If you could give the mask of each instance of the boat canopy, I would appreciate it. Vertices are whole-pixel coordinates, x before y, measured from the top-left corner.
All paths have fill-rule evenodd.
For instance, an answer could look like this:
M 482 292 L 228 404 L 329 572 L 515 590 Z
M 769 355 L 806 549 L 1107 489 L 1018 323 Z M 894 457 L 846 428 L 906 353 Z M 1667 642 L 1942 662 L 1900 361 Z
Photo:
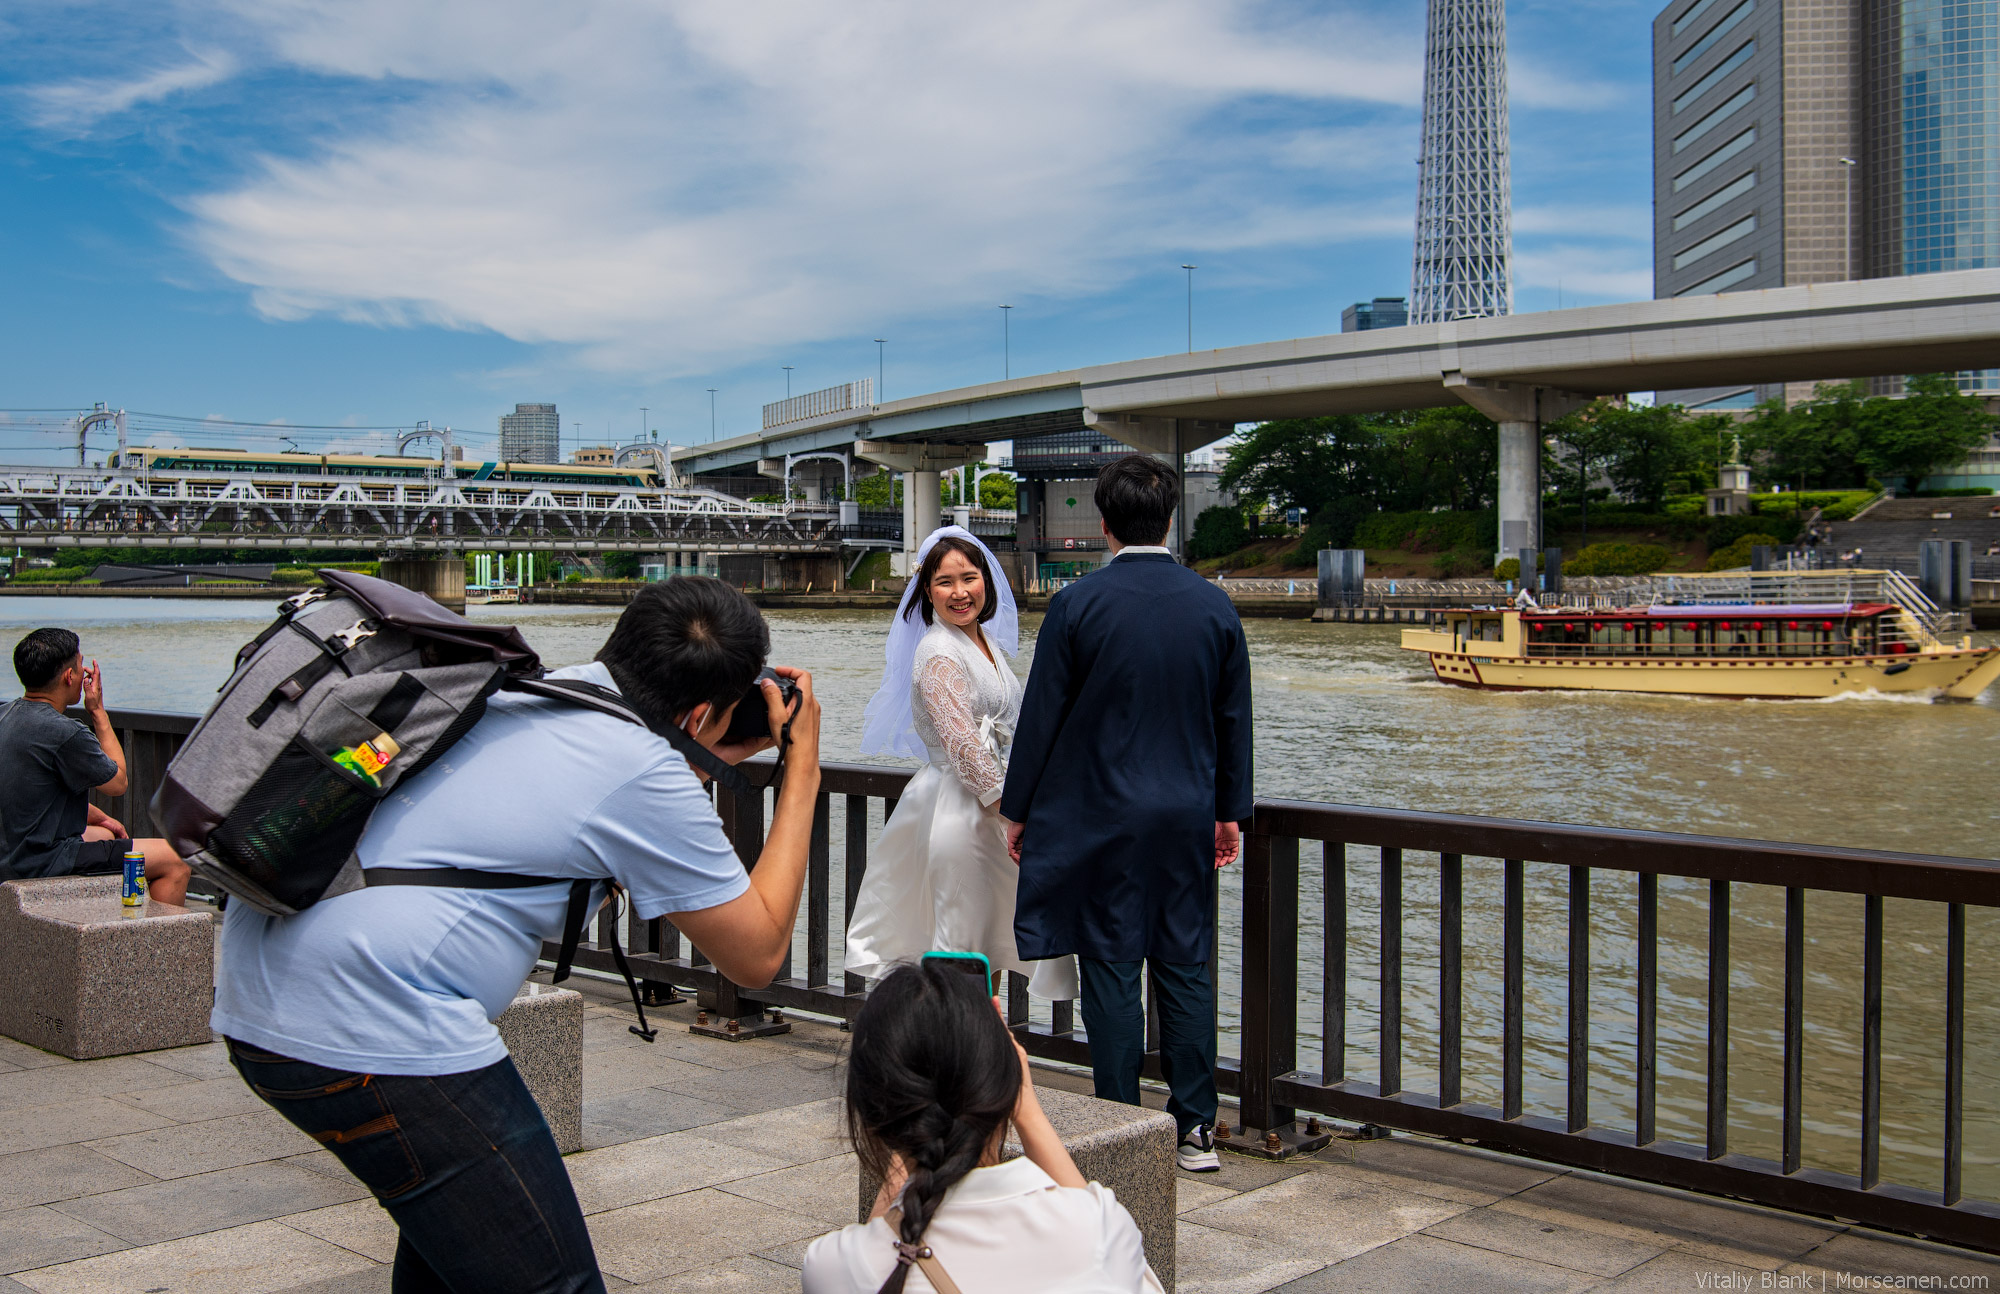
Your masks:
M 1846 615 L 1854 612 L 1855 605 L 1850 603 L 1803 604 L 1707 603 L 1697 605 L 1669 606 L 1655 605 L 1645 609 L 1645 614 L 1652 617 L 1781 616 L 1811 616 Z

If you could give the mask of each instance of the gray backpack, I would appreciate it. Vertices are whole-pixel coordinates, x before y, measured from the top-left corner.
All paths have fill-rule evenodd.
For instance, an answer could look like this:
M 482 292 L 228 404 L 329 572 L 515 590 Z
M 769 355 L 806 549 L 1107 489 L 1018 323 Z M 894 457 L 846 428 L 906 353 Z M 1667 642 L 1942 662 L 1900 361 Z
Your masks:
M 239 651 L 232 676 L 167 768 L 150 808 L 165 837 L 198 874 L 260 911 L 285 916 L 361 886 L 390 884 L 517 889 L 560 881 L 573 886 L 557 979 L 566 975 L 586 914 L 591 881 L 464 869 L 361 869 L 354 850 L 375 807 L 397 785 L 427 768 L 478 722 L 491 695 L 503 687 L 564 700 L 651 727 L 614 692 L 578 681 L 545 679 L 536 654 L 513 626 L 473 622 L 412 591 L 369 576 L 325 569 L 326 586 L 283 602 L 278 620 Z M 697 768 L 733 789 L 748 788 L 742 774 L 671 725 L 653 728 Z

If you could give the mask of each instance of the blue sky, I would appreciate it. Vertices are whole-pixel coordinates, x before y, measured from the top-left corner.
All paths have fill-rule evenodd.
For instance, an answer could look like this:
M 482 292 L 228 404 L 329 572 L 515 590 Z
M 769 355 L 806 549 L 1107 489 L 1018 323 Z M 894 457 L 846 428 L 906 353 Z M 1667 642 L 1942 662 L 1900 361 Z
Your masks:
M 711 386 L 723 436 L 752 429 L 762 402 L 799 392 L 874 373 L 884 336 L 887 398 L 999 377 L 1002 302 L 1011 303 L 1011 370 L 1018 375 L 1185 348 L 1185 262 L 1194 262 L 1196 348 L 1331 332 L 1352 300 L 1407 293 L 1424 27 L 1421 0 L 1035 0 L 999 5 L 477 0 L 53 0 L 0 10 L 0 408 L 111 406 L 199 417 L 353 428 L 449 423 L 477 452 L 515 401 L 556 400 L 568 445 L 636 437 L 643 417 L 677 444 L 709 437 Z M 1650 296 L 1649 0 L 1513 0 L 1510 8 L 1517 310 Z M 305 443 L 380 449 L 370 432 L 303 432 Z M 34 435 L 0 428 L 0 459 L 23 461 Z

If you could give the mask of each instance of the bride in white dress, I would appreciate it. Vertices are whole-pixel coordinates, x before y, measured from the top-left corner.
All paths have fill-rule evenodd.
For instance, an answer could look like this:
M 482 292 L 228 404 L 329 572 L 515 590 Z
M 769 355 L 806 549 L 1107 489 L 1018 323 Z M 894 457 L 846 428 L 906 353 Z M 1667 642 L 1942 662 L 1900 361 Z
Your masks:
M 1014 918 L 1018 869 L 1008 855 L 998 804 L 1023 689 L 1006 659 L 1018 650 L 1018 613 L 1008 584 L 995 578 L 991 551 L 959 526 L 945 526 L 927 538 L 891 630 L 883 684 L 866 709 L 862 753 L 905 755 L 927 761 L 909 783 L 872 853 L 849 924 L 845 970 L 873 979 L 932 950 L 982 952 L 994 968 L 1030 975 L 1030 992 L 1047 999 L 1066 1000 L 1079 996 L 1074 958 L 1025 962 L 1016 953 Z

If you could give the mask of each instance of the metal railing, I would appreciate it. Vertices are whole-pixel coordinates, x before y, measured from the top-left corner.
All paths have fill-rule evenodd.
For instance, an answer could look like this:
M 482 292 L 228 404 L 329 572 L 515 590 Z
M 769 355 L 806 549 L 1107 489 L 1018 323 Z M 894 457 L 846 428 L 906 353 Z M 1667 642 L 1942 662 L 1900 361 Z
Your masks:
M 854 382 L 844 383 L 764 405 L 762 409 L 762 427 L 768 429 L 828 414 L 871 407 L 873 403 L 873 379 L 864 378 Z
M 1484 1144 L 1544 1160 L 1910 1232 L 2000 1253 L 2000 1202 L 1965 1195 L 1967 907 L 2000 908 L 2000 862 L 1278 800 L 1258 800 L 1244 844 L 1239 922 L 1218 901 L 1218 989 L 1236 978 L 1239 998 L 1221 1003 L 1220 1027 L 1240 1045 L 1218 1065 L 1218 1086 L 1238 1096 L 1242 1123 L 1257 1133 L 1290 1128 L 1301 1112 Z M 665 920 L 626 919 L 624 937 L 641 980 L 698 991 L 718 1018 L 749 1020 L 775 1007 L 853 1018 L 866 986 L 839 970 L 846 923 L 868 865 L 871 842 L 911 778 L 911 769 L 834 763 L 824 765 L 793 952 L 771 985 L 751 992 L 729 983 Z M 1898 1041 L 1900 1053 L 1926 1047 L 1943 1074 L 1935 1189 L 1883 1180 L 1884 901 L 1936 905 L 1944 919 L 1941 1031 Z M 1805 1163 L 1808 909 L 1812 893 L 1860 897 L 1859 1148 L 1850 1172 Z M 1700 1084 L 1703 1135 L 1697 1142 L 1662 1137 L 1660 1017 L 1663 877 L 1680 903 L 1706 886 L 1705 1064 L 1671 1081 Z M 1731 975 L 1751 967 L 1749 955 L 1732 952 L 1732 931 L 1762 898 L 1782 902 L 1782 1097 L 1774 1120 L 1731 1089 Z M 113 712 L 129 761 L 131 789 L 100 804 L 140 836 L 157 831 L 145 806 L 194 716 Z M 1593 1050 L 1593 993 L 1631 967 L 1629 1086 L 1630 1127 L 1592 1095 L 1617 1079 Z M 1087 1065 L 1090 1051 L 1071 1002 L 1032 1012 L 1022 977 L 1009 976 L 1007 1017 L 1031 1055 Z M 718 795 L 717 808 L 740 859 L 754 867 L 764 840 L 768 791 Z M 1562 1118 L 1528 1110 L 1527 1042 L 1537 1035 L 1560 1037 Z M 1405 914 L 1429 906 L 1409 880 L 1436 863 L 1435 938 L 1413 939 Z M 576 964 L 609 973 L 614 917 L 601 913 Z M 1498 966 L 1498 1013 L 1468 1001 L 1467 964 Z M 1496 888 L 1499 921 L 1466 928 L 1468 877 L 1481 895 Z M 1731 1133 L 1748 1122 L 1779 1149 L 1775 1160 L 1732 1150 Z M 1375 1020 L 1372 1071 L 1354 1068 L 1371 994 Z M 1316 973 L 1319 1020 L 1300 1021 L 1301 990 Z M 1375 879 L 1372 930 L 1349 886 Z M 1410 968 L 1435 962 L 1435 995 L 1419 991 Z M 1149 1021 L 1146 1073 L 1158 1077 L 1157 1027 Z M 1412 1090 L 1419 1054 L 1436 1090 Z M 1498 1046 L 1475 1022 L 1494 1013 Z M 1317 891 L 1320 911 L 1301 911 L 1301 894 Z M 1498 1092 L 1498 1104 L 1467 1099 L 1480 1089 Z M 1541 991 L 1554 975 L 1564 984 L 1560 996 Z M 1470 985 L 1482 1003 L 1491 986 L 1481 978 Z M 1372 947 L 1373 983 L 1359 974 Z

